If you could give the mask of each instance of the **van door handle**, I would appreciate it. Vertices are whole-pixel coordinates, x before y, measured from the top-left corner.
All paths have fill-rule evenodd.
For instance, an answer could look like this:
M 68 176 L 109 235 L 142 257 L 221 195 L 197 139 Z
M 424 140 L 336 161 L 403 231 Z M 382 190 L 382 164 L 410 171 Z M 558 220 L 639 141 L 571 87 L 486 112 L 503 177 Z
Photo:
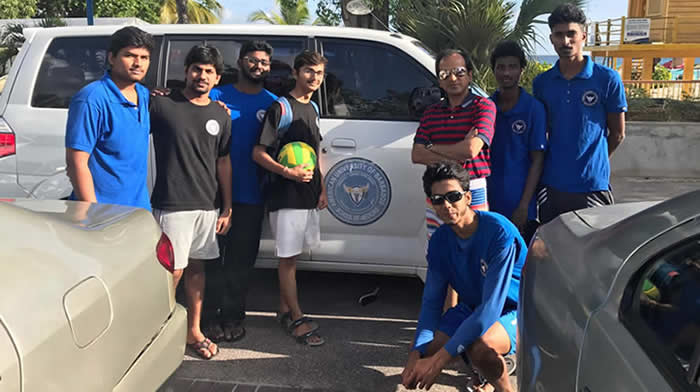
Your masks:
M 336 148 L 350 149 L 354 149 L 356 148 L 356 144 L 355 140 L 347 138 L 335 138 L 337 139 L 333 139 L 331 143 L 331 147 Z

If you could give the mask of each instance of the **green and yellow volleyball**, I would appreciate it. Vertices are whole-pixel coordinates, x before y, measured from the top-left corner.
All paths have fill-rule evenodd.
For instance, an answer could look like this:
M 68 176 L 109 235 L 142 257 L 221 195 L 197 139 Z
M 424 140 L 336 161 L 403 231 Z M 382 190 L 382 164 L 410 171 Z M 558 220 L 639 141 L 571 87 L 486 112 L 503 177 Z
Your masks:
M 279 163 L 287 167 L 292 168 L 299 165 L 308 164 L 308 167 L 311 171 L 315 169 L 317 162 L 317 157 L 313 148 L 304 142 L 295 141 L 284 145 L 281 149 L 278 155 L 277 160 Z

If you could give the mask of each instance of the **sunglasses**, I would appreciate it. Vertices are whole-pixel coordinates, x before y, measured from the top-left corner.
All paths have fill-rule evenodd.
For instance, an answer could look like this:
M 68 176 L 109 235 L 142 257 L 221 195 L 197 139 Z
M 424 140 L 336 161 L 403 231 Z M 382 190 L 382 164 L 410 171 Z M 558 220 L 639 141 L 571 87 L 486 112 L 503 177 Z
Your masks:
M 431 205 L 442 205 L 446 200 L 452 204 L 453 204 L 461 200 L 468 191 L 450 191 L 443 195 L 431 195 L 429 198 Z
M 444 80 L 448 79 L 451 75 L 453 75 L 458 78 L 462 78 L 466 76 L 468 72 L 467 68 L 465 67 L 457 67 L 451 70 L 441 70 L 438 72 L 438 76 L 440 80 Z
M 265 67 L 270 66 L 271 62 L 267 60 L 263 59 L 260 59 L 252 57 L 245 56 L 241 58 L 246 61 L 250 66 L 259 65 Z

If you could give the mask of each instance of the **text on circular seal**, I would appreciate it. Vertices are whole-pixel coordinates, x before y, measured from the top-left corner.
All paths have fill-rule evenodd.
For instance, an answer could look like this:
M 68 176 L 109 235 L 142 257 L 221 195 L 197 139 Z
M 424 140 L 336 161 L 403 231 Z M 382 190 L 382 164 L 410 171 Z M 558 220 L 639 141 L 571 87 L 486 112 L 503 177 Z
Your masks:
M 219 123 L 215 120 L 211 119 L 206 122 L 205 128 L 208 133 L 213 136 L 217 136 L 220 131 L 220 127 Z
M 341 222 L 349 225 L 358 226 L 367 225 L 375 222 L 385 214 L 391 202 L 391 185 L 387 176 L 379 166 L 368 160 L 361 158 L 349 158 L 339 162 L 331 168 L 325 177 L 328 199 L 328 208 L 330 213 Z

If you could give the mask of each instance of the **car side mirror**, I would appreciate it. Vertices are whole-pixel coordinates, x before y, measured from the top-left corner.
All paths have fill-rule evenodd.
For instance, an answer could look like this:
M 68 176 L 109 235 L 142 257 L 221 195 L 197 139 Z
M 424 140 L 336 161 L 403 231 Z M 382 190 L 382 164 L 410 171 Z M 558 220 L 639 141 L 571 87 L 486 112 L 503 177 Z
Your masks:
M 409 99 L 409 113 L 416 118 L 420 118 L 427 107 L 438 102 L 442 99 L 440 88 L 436 86 L 431 86 L 429 87 L 422 87 L 414 88 L 411 93 Z

